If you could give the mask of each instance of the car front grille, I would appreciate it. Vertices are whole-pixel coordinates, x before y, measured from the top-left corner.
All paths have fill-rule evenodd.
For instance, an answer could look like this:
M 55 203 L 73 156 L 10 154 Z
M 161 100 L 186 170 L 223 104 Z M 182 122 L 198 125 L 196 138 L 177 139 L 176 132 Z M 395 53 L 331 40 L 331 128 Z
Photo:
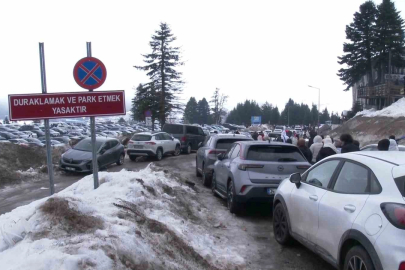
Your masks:
M 79 160 L 67 159 L 69 158 L 63 158 L 63 160 L 65 163 L 72 164 L 79 164 L 83 162 Z

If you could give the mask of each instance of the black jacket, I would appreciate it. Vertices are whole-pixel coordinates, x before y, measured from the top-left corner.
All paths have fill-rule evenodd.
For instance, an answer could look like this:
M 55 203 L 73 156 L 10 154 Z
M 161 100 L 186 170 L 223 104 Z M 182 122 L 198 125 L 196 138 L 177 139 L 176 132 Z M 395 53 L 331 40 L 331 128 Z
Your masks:
M 322 147 L 318 153 L 317 158 L 316 156 L 316 160 L 317 162 L 329 156 L 336 154 L 336 153 L 332 148 L 328 147 Z
M 309 149 L 308 147 L 304 146 L 303 147 L 299 147 L 299 149 L 307 160 L 309 162 L 313 161 L 312 160 L 312 153 Z
M 351 152 L 360 151 L 359 147 L 351 143 L 347 144 L 346 144 L 342 146 L 341 154 L 342 153 L 347 153 Z

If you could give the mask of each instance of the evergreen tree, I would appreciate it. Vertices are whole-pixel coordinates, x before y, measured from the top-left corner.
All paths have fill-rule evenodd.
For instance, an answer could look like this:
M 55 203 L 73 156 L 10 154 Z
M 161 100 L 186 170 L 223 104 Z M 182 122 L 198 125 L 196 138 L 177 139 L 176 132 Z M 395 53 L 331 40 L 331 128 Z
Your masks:
M 312 106 L 311 113 L 312 123 L 310 123 L 314 126 L 316 126 L 318 123 L 318 118 L 319 112 L 317 106 L 313 104 Z
M 390 0 L 384 0 L 378 7 L 378 16 L 376 22 L 376 40 L 375 44 L 376 56 L 376 65 L 379 75 L 378 81 L 381 83 L 385 73 L 389 73 L 389 54 L 391 50 L 391 65 L 395 67 L 403 67 L 404 63 L 402 57 L 405 53 L 405 49 L 404 20 L 400 17 L 400 12 L 396 10 L 394 3 Z
M 280 115 L 278 107 L 274 107 L 272 110 L 270 119 L 270 123 L 276 125 L 276 124 L 280 124 Z
M 191 97 L 187 103 L 186 106 L 183 117 L 184 117 L 184 121 L 185 119 L 189 124 L 197 123 L 199 117 L 197 109 L 197 102 L 195 98 L 193 97 Z
M 212 124 L 212 118 L 210 114 L 210 108 L 208 103 L 206 99 L 204 98 L 198 102 L 197 107 L 198 117 L 198 121 L 196 121 L 200 124 Z
M 262 106 L 261 109 L 262 123 L 265 124 L 275 124 L 271 122 L 271 113 L 272 115 L 273 106 L 266 101 Z
M 213 120 L 215 124 L 216 124 L 220 123 L 221 117 L 224 113 L 224 106 L 227 100 L 228 96 L 221 94 L 219 88 L 216 88 L 210 102 L 211 104 L 212 102 L 213 106 L 211 109 L 213 113 Z
M 340 124 L 341 120 L 337 112 L 335 115 L 332 111 L 331 118 L 332 124 Z
M 145 120 L 145 112 L 149 110 L 151 111 L 152 125 L 152 131 L 154 128 L 154 123 L 158 116 L 159 101 L 159 97 L 156 95 L 156 91 L 153 83 L 149 83 L 144 85 L 140 84 L 136 89 L 136 94 L 132 101 L 132 106 L 131 111 L 133 115 L 134 120 L 143 121 Z
M 320 123 L 325 124 L 325 122 L 330 120 L 330 116 L 328 111 L 327 108 L 325 108 L 320 116 Z
M 352 23 L 346 26 L 346 37 L 349 41 L 349 43 L 344 42 L 343 47 L 344 55 L 340 57 L 338 63 L 347 67 L 339 69 L 338 75 L 346 86 L 345 92 L 365 75 L 369 74 L 369 81 L 373 83 L 372 72 L 372 60 L 375 54 L 373 49 L 376 33 L 376 29 L 375 25 L 377 13 L 375 5 L 372 1 L 368 1 L 360 6 L 360 12 L 356 12 Z
M 3 123 L 6 124 L 10 124 L 8 116 L 5 116 Z
M 181 109 L 181 105 L 178 101 L 176 94 L 181 92 L 183 83 L 181 79 L 182 73 L 176 70 L 177 67 L 184 64 L 180 60 L 180 56 L 179 47 L 173 47 L 171 44 L 177 39 L 173 35 L 169 26 L 165 23 L 161 23 L 159 28 L 152 37 L 152 41 L 149 43 L 152 50 L 150 54 L 143 55 L 146 66 L 135 66 L 136 69 L 147 71 L 147 75 L 150 79 L 154 86 L 155 95 L 159 97 L 158 105 L 158 110 L 159 120 L 162 127 L 165 123 L 166 118 L 170 112 Z
M 349 111 L 348 116 L 347 114 L 348 119 L 352 118 L 359 112 L 363 110 L 362 106 L 360 102 L 361 101 L 358 101 L 354 103 L 352 107 L 351 111 Z

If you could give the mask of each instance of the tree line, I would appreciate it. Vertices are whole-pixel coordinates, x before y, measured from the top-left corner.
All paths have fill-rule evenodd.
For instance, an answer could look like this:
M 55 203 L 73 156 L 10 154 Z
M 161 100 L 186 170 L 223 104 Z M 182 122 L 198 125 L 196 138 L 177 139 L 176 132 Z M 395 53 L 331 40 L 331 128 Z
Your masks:
M 391 66 L 399 68 L 404 67 L 405 44 L 404 21 L 400 16 L 400 12 L 396 10 L 394 2 L 390 0 L 383 0 L 381 4 L 376 6 L 373 1 L 367 1 L 360 6 L 359 11 L 354 14 L 353 22 L 346 26 L 346 38 L 348 41 L 343 44 L 343 56 L 338 57 L 338 63 L 344 66 L 339 70 L 337 74 L 346 86 L 345 91 L 349 89 L 364 76 L 368 75 L 368 87 L 382 83 L 384 75 L 389 73 L 389 62 L 391 62 Z M 373 69 L 377 70 L 377 77 L 374 79 Z

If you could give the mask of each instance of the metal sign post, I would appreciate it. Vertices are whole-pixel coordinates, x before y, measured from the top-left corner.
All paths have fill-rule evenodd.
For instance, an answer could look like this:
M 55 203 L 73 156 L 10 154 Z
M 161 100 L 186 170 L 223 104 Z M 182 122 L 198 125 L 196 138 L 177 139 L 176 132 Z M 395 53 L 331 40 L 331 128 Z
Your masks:
M 50 192 L 52 196 L 54 193 L 54 189 L 53 168 L 52 159 L 51 146 L 50 139 L 49 120 L 47 119 L 44 120 L 45 130 L 46 142 L 47 160 L 47 164 L 48 172 L 50 183 Z M 40 64 L 41 74 L 42 93 L 45 94 L 47 93 L 46 76 L 45 64 L 44 47 L 44 43 L 39 43 Z
M 94 189 L 96 189 L 99 187 L 98 170 L 97 151 L 96 146 L 96 142 L 95 123 L 95 117 L 93 116 L 91 117 L 90 118 L 91 140 L 92 144 L 92 155 L 93 171 L 94 185 Z M 87 42 L 86 44 L 87 50 L 87 57 L 92 57 L 91 42 Z M 92 90 L 94 89 L 89 89 L 90 92 L 94 91 Z

